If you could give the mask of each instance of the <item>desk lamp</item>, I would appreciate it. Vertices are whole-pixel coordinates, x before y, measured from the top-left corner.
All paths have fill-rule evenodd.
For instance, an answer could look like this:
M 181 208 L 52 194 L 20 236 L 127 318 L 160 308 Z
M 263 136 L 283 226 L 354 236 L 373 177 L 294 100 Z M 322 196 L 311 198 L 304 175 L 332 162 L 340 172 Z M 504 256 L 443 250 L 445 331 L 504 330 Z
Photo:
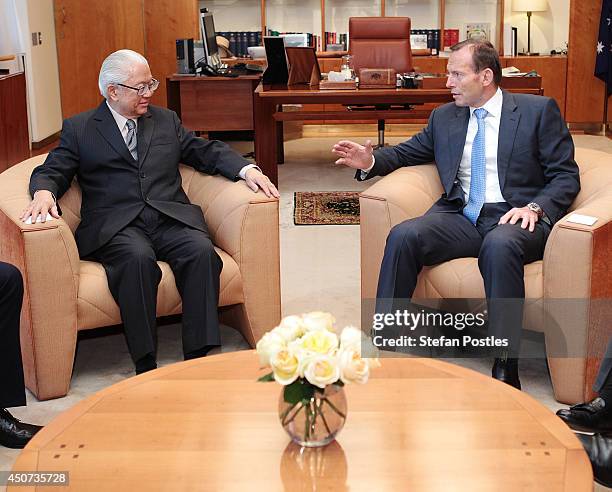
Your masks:
M 532 53 L 530 43 L 530 32 L 531 18 L 532 12 L 539 12 L 548 10 L 547 0 L 513 0 L 512 7 L 513 11 L 523 12 L 527 12 L 528 26 L 528 30 L 527 53 L 519 53 L 519 55 L 534 56 L 540 55 L 537 53 Z

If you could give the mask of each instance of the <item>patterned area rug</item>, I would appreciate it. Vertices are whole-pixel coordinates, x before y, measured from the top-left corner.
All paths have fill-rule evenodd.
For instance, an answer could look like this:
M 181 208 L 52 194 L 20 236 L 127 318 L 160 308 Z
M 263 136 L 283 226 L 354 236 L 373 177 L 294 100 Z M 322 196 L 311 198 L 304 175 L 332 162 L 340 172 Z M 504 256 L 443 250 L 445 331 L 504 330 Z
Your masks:
M 295 225 L 357 225 L 360 223 L 359 218 L 359 192 L 295 192 L 294 199 L 294 221 Z

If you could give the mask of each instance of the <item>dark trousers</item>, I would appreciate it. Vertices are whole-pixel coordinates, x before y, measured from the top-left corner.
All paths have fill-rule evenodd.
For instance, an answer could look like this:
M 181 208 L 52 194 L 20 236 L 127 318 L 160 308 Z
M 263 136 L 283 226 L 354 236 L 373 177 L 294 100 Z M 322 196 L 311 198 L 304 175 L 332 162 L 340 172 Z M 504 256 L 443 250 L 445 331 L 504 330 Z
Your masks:
M 475 226 L 460 212 L 433 212 L 400 223 L 391 230 L 388 236 L 380 272 L 377 293 L 377 310 L 384 311 L 379 300 L 410 299 L 416 287 L 418 275 L 424 266 L 431 266 L 461 257 L 476 257 L 483 280 L 488 301 L 489 334 L 502 338 L 510 338 L 512 350 L 518 350 L 525 293 L 524 280 L 524 264 L 543 258 L 544 247 L 550 231 L 550 225 L 538 221 L 534 232 L 521 228 L 520 223 L 498 225 L 498 221 L 511 207 L 506 203 L 485 203 Z
M 612 370 L 612 340 L 609 340 L 608 342 L 606 351 L 601 361 L 600 366 L 597 377 L 593 385 L 593 390 L 599 393 L 602 389 L 606 381 Z
M 18 269 L 11 264 L 0 262 L 0 402 L 0 408 L 5 408 L 25 405 L 26 401 L 20 343 L 20 315 L 23 297 L 23 284 L 22 277 Z
M 137 361 L 149 353 L 155 356 L 157 351 L 156 308 L 158 286 L 162 275 L 156 260 L 167 261 L 174 274 L 177 288 L 182 299 L 183 323 L 182 341 L 184 354 L 195 351 L 207 345 L 220 345 L 219 324 L 217 310 L 219 295 L 219 283 L 222 261 L 214 249 L 212 242 L 206 233 L 189 227 L 156 211 L 150 207 L 145 207 L 139 217 L 114 236 L 109 242 L 91 255 L 91 259 L 102 263 L 106 271 L 109 288 L 120 309 L 129 349 L 133 360 Z

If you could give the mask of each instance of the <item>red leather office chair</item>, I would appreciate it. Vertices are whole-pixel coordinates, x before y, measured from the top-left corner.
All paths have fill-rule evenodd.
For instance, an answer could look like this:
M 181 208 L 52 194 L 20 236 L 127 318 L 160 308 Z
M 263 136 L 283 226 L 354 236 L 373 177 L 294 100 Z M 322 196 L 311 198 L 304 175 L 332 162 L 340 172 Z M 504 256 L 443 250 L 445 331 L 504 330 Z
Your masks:
M 412 57 L 410 43 L 411 22 L 409 17 L 350 17 L 349 22 L 349 52 L 353 57 L 353 65 L 356 72 L 361 68 L 393 68 L 398 73 L 413 72 Z M 384 146 L 384 138 L 385 120 L 378 120 L 378 146 Z

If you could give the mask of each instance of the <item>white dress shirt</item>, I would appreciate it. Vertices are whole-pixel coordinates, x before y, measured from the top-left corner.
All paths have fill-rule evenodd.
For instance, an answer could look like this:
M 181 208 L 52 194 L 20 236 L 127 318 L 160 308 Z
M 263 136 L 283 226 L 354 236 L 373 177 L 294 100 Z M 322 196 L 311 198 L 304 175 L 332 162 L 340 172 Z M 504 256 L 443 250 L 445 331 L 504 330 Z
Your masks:
M 502 91 L 499 87 L 495 94 L 481 107 L 487 111 L 485 119 L 484 117 L 485 139 L 486 183 L 485 203 L 493 203 L 506 202 L 502 194 L 498 176 L 497 157 L 499 130 L 503 99 Z M 464 193 L 466 204 L 468 200 L 471 178 L 471 163 L 472 147 L 478 128 L 477 119 L 474 113 L 475 107 L 470 107 L 470 116 L 465 143 L 457 177 Z
M 482 106 L 487 112 L 485 119 L 485 148 L 486 170 L 486 184 L 485 203 L 496 203 L 505 202 L 501 190 L 498 173 L 497 162 L 497 155 L 499 131 L 503 98 L 502 92 L 499 87 L 493 97 Z M 472 146 L 478 129 L 477 120 L 474 114 L 475 107 L 470 107 L 470 116 L 465 143 L 457 177 L 464 193 L 465 202 L 468 202 L 471 174 L 471 158 Z M 371 166 L 361 172 L 361 179 L 364 179 L 375 164 L 375 159 L 373 155 Z
M 114 110 L 106 100 L 106 103 L 111 112 L 112 115 L 115 120 L 123 138 L 125 142 L 127 138 L 128 128 L 126 123 L 128 119 Z M 248 164 L 242 168 L 239 172 L 239 176 L 241 179 L 245 179 L 246 173 L 249 169 L 254 168 L 260 170 L 259 167 L 254 164 Z M 136 132 L 138 127 L 138 118 L 132 118 L 136 126 L 135 125 Z
M 112 115 L 115 120 L 125 142 L 127 138 L 128 129 L 126 123 L 128 119 L 114 110 L 106 100 L 106 103 Z M 138 123 L 138 118 L 131 119 L 135 122 L 135 128 L 137 133 Z

